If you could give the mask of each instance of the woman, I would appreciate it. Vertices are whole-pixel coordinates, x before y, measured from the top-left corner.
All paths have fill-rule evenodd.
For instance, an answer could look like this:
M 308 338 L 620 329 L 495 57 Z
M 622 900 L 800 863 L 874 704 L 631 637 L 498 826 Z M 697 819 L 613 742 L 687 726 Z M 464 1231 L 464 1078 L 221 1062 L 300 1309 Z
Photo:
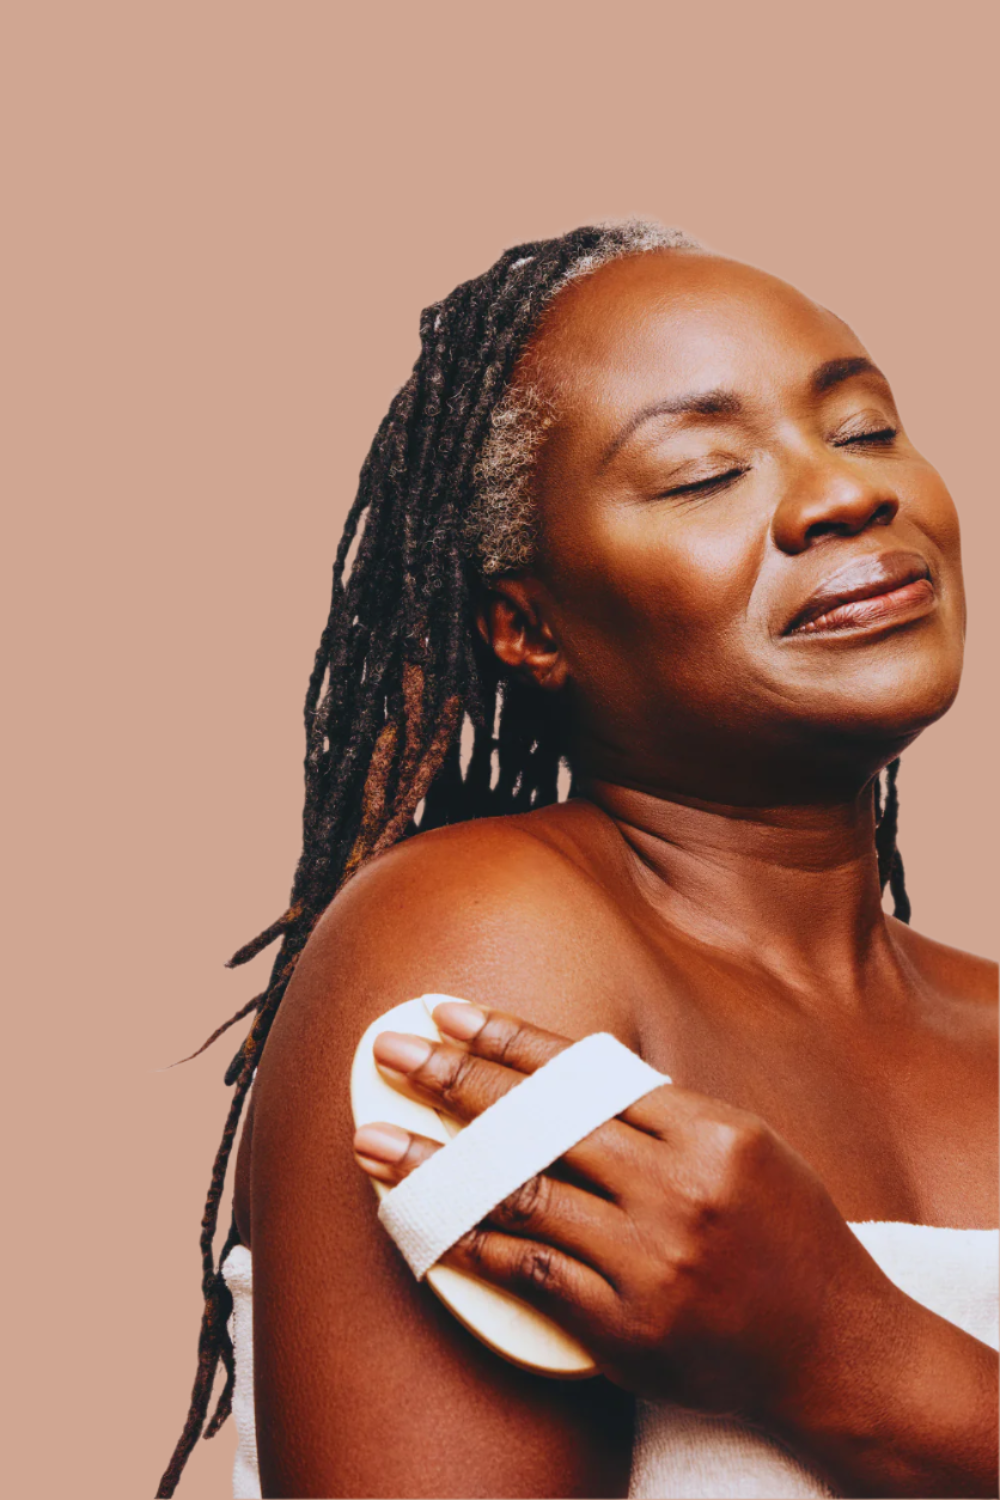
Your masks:
M 995 1494 L 995 1355 L 979 1338 L 905 1294 L 861 1243 L 870 1226 L 910 1232 L 953 1282 L 996 1225 L 995 968 L 912 932 L 895 834 L 898 755 L 956 696 L 965 630 L 956 515 L 944 483 L 906 439 L 888 384 L 846 323 L 784 283 L 657 227 L 628 222 L 521 247 L 423 315 L 421 357 L 374 440 L 336 562 L 333 602 L 308 693 L 304 845 L 288 912 L 234 961 L 282 937 L 271 984 L 229 1075 L 236 1089 L 204 1221 L 206 1316 L 192 1413 L 160 1492 L 168 1495 L 206 1414 L 230 1305 L 210 1244 L 240 1106 L 261 1063 L 238 1160 L 232 1244 L 253 1250 L 256 1424 L 264 1495 L 614 1495 L 635 1494 Z M 396 1183 L 435 1148 L 421 1138 L 352 1126 L 347 1077 L 358 1037 L 391 1006 L 429 990 L 465 997 L 481 1009 L 444 1007 L 439 1047 L 387 1034 L 375 1054 L 395 1085 L 468 1120 L 572 1039 L 606 1030 L 673 1079 L 523 1189 L 445 1258 L 533 1301 L 592 1350 L 603 1375 L 575 1384 L 530 1376 L 490 1354 L 413 1279 L 377 1220 L 366 1175 Z M 573 772 L 570 799 L 556 800 L 561 765 Z M 229 1410 L 231 1378 L 209 1431 Z M 888 881 L 898 918 L 881 910 Z

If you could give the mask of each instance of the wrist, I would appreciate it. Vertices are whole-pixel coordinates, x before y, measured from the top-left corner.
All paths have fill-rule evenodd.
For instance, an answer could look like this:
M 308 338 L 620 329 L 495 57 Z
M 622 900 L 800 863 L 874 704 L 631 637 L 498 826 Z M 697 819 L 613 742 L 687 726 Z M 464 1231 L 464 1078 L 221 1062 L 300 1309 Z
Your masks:
M 826 1291 L 821 1317 L 805 1330 L 796 1357 L 773 1388 L 764 1419 L 790 1440 L 815 1442 L 870 1441 L 881 1431 L 887 1406 L 896 1409 L 906 1397 L 906 1351 L 920 1331 L 914 1321 L 923 1310 L 873 1265 L 859 1285 L 831 1284 Z
M 813 1462 L 825 1468 L 843 1493 L 912 1496 L 996 1495 L 997 1450 L 997 1362 L 995 1352 L 907 1296 L 884 1277 L 884 1284 L 867 1288 L 862 1295 L 842 1300 L 831 1328 L 816 1339 L 770 1415 L 772 1430 Z

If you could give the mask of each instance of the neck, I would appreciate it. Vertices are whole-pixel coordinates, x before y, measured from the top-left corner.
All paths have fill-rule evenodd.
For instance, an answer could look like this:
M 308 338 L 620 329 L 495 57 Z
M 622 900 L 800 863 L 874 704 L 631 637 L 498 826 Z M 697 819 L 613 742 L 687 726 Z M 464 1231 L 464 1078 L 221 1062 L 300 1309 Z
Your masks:
M 799 988 L 817 983 L 825 996 L 851 1001 L 870 991 L 872 967 L 894 955 L 881 899 L 874 840 L 874 809 L 871 784 L 852 799 L 838 804 L 749 808 L 667 796 L 595 778 L 585 781 L 582 792 L 613 819 L 632 854 L 649 900 L 673 929 L 696 941 L 761 966 Z

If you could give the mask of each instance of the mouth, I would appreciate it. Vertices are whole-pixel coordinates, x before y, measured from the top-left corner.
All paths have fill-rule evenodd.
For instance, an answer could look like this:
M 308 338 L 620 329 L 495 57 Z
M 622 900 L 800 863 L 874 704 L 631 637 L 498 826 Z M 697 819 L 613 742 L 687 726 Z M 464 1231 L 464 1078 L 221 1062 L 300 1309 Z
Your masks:
M 782 631 L 783 636 L 865 631 L 890 623 L 901 623 L 908 617 L 916 618 L 934 604 L 936 596 L 928 565 L 919 554 L 908 552 L 887 552 L 859 559 L 834 573 L 805 601 Z

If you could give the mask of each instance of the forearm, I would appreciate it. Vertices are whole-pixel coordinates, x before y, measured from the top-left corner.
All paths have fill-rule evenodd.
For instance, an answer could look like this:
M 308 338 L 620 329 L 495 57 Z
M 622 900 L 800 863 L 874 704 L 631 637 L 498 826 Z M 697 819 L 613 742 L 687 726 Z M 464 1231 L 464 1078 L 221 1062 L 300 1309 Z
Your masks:
M 775 1422 L 782 1437 L 827 1471 L 836 1487 L 847 1496 L 997 1497 L 998 1360 L 995 1351 L 895 1290 L 882 1306 L 850 1321 L 835 1350 L 813 1361 L 818 1368 L 781 1407 Z

